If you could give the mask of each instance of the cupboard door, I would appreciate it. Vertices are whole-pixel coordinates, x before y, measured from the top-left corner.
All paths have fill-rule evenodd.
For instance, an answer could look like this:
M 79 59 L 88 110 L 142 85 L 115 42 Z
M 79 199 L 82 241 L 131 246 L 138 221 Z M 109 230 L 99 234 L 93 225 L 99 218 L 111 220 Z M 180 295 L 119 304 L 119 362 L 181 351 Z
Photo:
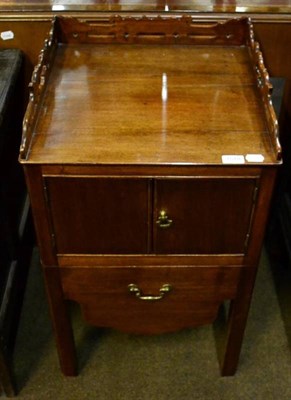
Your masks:
M 57 252 L 61 254 L 117 254 L 144 253 L 148 252 L 149 192 L 149 183 L 147 179 L 137 179 L 82 177 L 46 177 L 45 182 Z
M 241 254 L 245 252 L 248 235 L 250 228 L 252 212 L 254 203 L 256 184 L 256 178 L 206 178 L 186 179 L 179 179 L 156 179 L 155 184 L 155 199 L 153 228 L 154 232 L 153 249 L 157 254 Z

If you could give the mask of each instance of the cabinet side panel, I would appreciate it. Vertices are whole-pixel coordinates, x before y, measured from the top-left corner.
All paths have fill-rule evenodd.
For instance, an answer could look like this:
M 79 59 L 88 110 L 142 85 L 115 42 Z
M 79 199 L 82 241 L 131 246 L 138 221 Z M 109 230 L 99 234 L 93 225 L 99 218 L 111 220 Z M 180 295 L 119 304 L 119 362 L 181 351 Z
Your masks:
M 54 243 L 48 212 L 44 183 L 40 166 L 34 165 L 33 166 L 25 165 L 24 168 L 26 181 L 30 198 L 38 245 L 40 249 L 41 262 L 45 265 L 57 265 L 57 259 L 55 254 Z
M 252 228 L 249 241 L 247 254 L 245 260 L 245 264 L 251 266 L 257 266 L 260 258 L 265 232 L 266 225 L 268 220 L 269 210 L 271 202 L 274 184 L 276 179 L 277 171 L 276 167 L 263 168 L 260 180 L 258 196 L 255 207 Z

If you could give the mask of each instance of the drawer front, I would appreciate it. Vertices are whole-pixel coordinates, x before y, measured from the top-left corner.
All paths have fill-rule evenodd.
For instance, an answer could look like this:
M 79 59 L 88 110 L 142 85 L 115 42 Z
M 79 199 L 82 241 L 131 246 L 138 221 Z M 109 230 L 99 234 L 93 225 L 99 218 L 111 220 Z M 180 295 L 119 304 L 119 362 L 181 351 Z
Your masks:
M 250 229 L 252 213 L 255 201 L 256 179 L 252 178 L 198 178 L 194 179 L 156 179 L 155 184 L 154 228 L 154 252 L 160 254 L 241 254 L 245 252 L 247 240 Z M 161 222 L 161 215 L 162 211 L 167 217 L 165 223 Z
M 46 177 L 45 182 L 53 230 L 58 254 L 107 254 L 148 253 L 149 211 L 149 184 L 147 179 L 123 179 L 87 177 Z
M 65 297 L 80 303 L 85 319 L 90 323 L 97 326 L 112 327 L 126 332 L 148 334 L 174 331 L 180 329 L 210 323 L 215 319 L 219 306 L 224 300 L 235 298 L 242 267 L 154 267 L 132 267 L 60 268 L 61 279 Z

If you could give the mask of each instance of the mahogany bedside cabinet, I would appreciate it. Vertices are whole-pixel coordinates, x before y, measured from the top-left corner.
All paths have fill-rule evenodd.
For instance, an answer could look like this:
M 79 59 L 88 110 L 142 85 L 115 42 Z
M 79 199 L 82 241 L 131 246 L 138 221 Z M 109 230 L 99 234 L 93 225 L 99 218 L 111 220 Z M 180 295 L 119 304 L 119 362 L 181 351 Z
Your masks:
M 51 314 L 61 367 L 64 375 L 75 375 L 77 371 L 73 334 L 66 300 L 79 302 L 85 321 L 100 327 L 109 327 L 136 334 L 158 334 L 211 323 L 216 319 L 219 306 L 226 301 L 230 302 L 226 333 L 220 362 L 222 375 L 233 375 L 236 369 L 258 264 L 275 176 L 281 157 L 277 123 L 270 96 L 271 86 L 259 47 L 254 39 L 251 21 L 246 19 L 210 24 L 197 23 L 190 17 L 101 16 L 87 21 L 61 17 L 55 19 L 32 76 L 30 99 L 25 119 L 20 156 L 24 169 L 31 200 Z

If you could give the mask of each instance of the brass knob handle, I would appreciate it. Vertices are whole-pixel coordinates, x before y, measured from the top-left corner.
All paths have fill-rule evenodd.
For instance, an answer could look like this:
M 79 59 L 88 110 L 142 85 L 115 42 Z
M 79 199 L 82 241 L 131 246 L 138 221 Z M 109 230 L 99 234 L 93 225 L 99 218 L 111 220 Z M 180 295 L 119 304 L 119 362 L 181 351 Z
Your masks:
M 159 295 L 143 295 L 141 291 L 137 285 L 132 283 L 133 284 L 129 284 L 128 287 L 129 292 L 135 294 L 136 297 L 141 300 L 148 301 L 155 301 L 160 300 L 164 297 L 166 293 L 170 292 L 172 290 L 172 286 L 169 284 L 164 284 L 159 290 Z
M 173 222 L 167 215 L 165 210 L 161 210 L 159 214 L 159 216 L 156 222 L 159 226 L 161 228 L 167 228 L 171 226 Z

